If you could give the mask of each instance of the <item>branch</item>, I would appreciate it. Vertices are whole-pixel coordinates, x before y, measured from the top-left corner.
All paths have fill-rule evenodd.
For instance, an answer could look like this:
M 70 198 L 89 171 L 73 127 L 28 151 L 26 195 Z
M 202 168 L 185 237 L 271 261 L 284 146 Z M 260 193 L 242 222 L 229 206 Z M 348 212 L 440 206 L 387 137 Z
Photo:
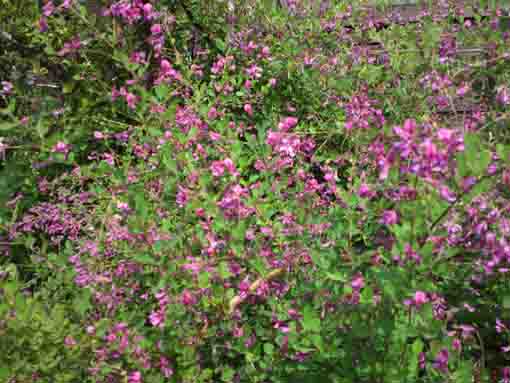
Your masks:
M 221 53 L 221 50 L 217 47 L 215 43 L 210 36 L 208 31 L 200 24 L 196 21 L 193 15 L 193 14 L 188 8 L 183 0 L 179 0 L 179 5 L 181 6 L 185 13 L 187 17 L 190 21 L 193 27 L 201 33 L 205 38 L 209 45 L 213 47 L 217 52 L 217 53 Z
M 261 277 L 251 284 L 248 290 L 249 293 L 253 293 L 265 282 L 269 282 L 272 280 L 276 279 L 284 274 L 285 270 L 282 268 L 277 268 L 271 272 L 264 278 Z M 235 295 L 230 301 L 228 315 L 232 315 L 236 308 L 245 300 L 239 295 Z
M 463 199 L 463 197 L 470 193 L 472 189 L 487 179 L 499 174 L 502 172 L 503 168 L 499 168 L 494 174 L 486 175 L 482 176 L 469 190 L 469 191 L 463 193 L 456 198 L 436 219 L 431 225 L 429 228 L 429 232 L 431 232 L 459 201 Z

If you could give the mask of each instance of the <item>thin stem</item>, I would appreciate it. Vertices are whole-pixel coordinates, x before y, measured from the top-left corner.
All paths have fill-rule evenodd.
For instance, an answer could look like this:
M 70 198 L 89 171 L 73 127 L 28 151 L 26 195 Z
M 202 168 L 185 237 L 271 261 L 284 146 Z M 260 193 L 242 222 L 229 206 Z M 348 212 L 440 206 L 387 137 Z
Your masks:
M 431 225 L 429 228 L 429 232 L 431 232 L 441 221 L 451 210 L 459 201 L 463 199 L 463 197 L 469 193 L 470 191 L 464 193 L 459 196 L 441 213 Z M 485 180 L 493 176 L 498 175 L 502 172 L 502 169 L 499 169 L 498 171 L 493 174 L 489 175 L 485 175 L 480 178 L 473 186 L 473 188 L 478 185 Z

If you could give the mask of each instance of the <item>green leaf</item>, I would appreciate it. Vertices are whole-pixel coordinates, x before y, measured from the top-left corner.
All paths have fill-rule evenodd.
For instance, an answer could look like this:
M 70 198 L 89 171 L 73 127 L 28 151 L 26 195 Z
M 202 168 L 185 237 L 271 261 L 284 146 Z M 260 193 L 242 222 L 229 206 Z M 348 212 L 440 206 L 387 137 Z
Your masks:
M 201 272 L 198 277 L 198 284 L 200 288 L 207 288 L 210 286 L 209 273 L 205 272 Z
M 471 362 L 469 361 L 461 361 L 460 363 L 460 367 L 456 370 L 452 376 L 452 381 L 460 383 L 471 383 L 473 380 L 473 366 Z
M 409 366 L 410 371 L 409 372 L 409 378 L 413 378 L 416 377 L 419 361 L 419 354 L 423 351 L 423 347 L 424 347 L 423 343 L 420 339 L 416 339 L 413 343 L 411 349 L 411 358 Z
M 327 278 L 332 280 L 334 281 L 338 281 L 345 282 L 346 279 L 345 278 L 342 274 L 338 272 L 334 273 L 327 272 L 326 274 Z
M 235 372 L 232 368 L 228 367 L 225 367 L 223 370 L 222 374 L 222 378 L 221 378 L 223 382 L 230 382 L 232 381 L 235 374 Z
M 418 340 L 415 340 L 412 346 L 412 353 L 414 357 L 415 355 L 417 359 L 419 355 L 423 350 L 423 346 L 424 347 L 423 343 L 420 339 L 416 339 Z
M 510 295 L 509 297 L 508 295 L 503 297 L 503 308 L 506 309 L 510 309 Z
M 169 87 L 163 84 L 159 84 L 155 89 L 156 95 L 158 98 L 161 101 L 165 99 L 169 93 Z
M 424 37 L 423 41 L 426 48 L 432 48 L 436 46 L 439 42 L 441 37 L 442 29 L 440 26 L 430 23 L 425 29 Z
M 478 135 L 473 133 L 466 133 L 464 137 L 464 142 L 465 148 L 464 152 L 466 157 L 467 165 L 470 168 L 474 170 L 474 167 L 478 160 L 478 155 L 480 151 L 480 139 Z
M 72 82 L 65 82 L 63 86 L 63 93 L 66 94 L 72 93 L 72 92 L 75 87 L 76 83 Z
M 274 351 L 274 345 L 270 343 L 264 343 L 263 350 L 264 348 L 264 353 L 268 355 L 272 355 Z
M 474 162 L 473 165 L 475 172 L 476 175 L 481 175 L 484 173 L 491 161 L 491 152 L 487 150 L 485 150 L 480 153 L 480 157 L 478 161 Z
M 158 265 L 160 263 L 148 254 L 138 254 L 133 257 L 133 260 L 142 264 L 154 265 Z
M 8 367 L 3 366 L 1 367 L 0 368 L 0 380 L 3 381 L 8 381 L 7 377 L 8 378 L 10 374 Z
M 510 161 L 510 148 L 508 145 L 504 145 L 500 143 L 496 145 L 496 151 L 501 160 L 508 164 Z
M 225 42 L 221 39 L 215 39 L 215 44 L 217 48 L 223 52 L 225 51 L 226 47 Z
M 467 164 L 466 154 L 464 153 L 458 153 L 456 160 L 457 166 L 457 170 L 460 177 L 465 177 L 469 175 L 469 170 Z
M 17 122 L 1 122 L 0 125 L 0 131 L 7 131 L 12 129 L 18 126 L 20 124 Z
M 77 310 L 79 314 L 83 316 L 87 311 L 88 309 L 92 307 L 91 300 L 92 292 L 86 288 L 80 296 L 75 299 L 74 306 Z
M 223 261 L 221 262 L 220 262 L 218 270 L 219 274 L 222 279 L 226 279 L 228 278 L 232 275 L 229 269 L 228 264 L 227 262 Z
M 364 304 L 369 304 L 373 303 L 373 291 L 370 287 L 366 287 L 361 294 L 361 303 Z
M 302 323 L 305 331 L 319 332 L 321 328 L 321 323 L 320 319 L 312 306 L 309 305 L 304 308 L 303 317 L 303 321 Z

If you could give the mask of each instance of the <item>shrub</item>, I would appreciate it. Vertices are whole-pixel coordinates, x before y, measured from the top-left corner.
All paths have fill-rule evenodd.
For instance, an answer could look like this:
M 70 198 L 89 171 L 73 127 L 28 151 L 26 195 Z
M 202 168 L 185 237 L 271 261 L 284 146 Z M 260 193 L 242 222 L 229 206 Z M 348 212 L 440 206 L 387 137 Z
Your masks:
M 471 18 L 462 17 L 462 8 L 450 6 L 425 7 L 414 23 L 399 24 L 395 15 L 385 19 L 363 7 L 338 0 L 317 14 L 298 1 L 281 10 L 270 2 L 241 2 L 159 1 L 123 0 L 105 3 L 102 12 L 75 1 L 45 1 L 41 9 L 23 2 L 1 11 L 7 44 L 1 95 L 2 208 L 0 212 L 2 263 L 2 350 L 1 376 L 8 382 L 278 382 L 311 381 L 352 382 L 455 382 L 488 381 L 492 369 L 507 380 L 508 326 L 508 217 L 509 148 L 505 130 L 508 112 L 507 38 L 502 9 L 466 9 Z M 487 54 L 486 61 L 466 63 L 472 44 Z M 24 51 L 37 52 L 32 58 L 22 57 Z

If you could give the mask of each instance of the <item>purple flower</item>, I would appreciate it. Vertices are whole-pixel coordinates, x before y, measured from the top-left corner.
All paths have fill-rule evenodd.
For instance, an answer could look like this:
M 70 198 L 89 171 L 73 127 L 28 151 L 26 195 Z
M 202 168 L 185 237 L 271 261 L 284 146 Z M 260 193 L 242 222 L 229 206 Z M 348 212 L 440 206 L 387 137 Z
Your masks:
M 150 30 L 153 35 L 158 35 L 162 32 L 162 28 L 161 24 L 155 24 L 151 26 Z
M 69 153 L 71 147 L 72 146 L 63 142 L 60 141 L 55 144 L 51 150 L 53 152 L 57 153 L 61 153 L 65 154 Z
M 502 370 L 502 379 L 501 383 L 510 383 L 510 367 L 504 367 Z
M 218 177 L 222 176 L 224 174 L 225 168 L 223 162 L 224 161 L 213 161 L 213 162 L 210 167 L 211 173 L 212 171 L 213 176 Z
M 397 224 L 398 222 L 398 215 L 396 211 L 392 210 L 388 210 L 384 211 L 380 222 L 386 225 L 390 225 Z
M 243 107 L 244 111 L 250 116 L 253 116 L 253 109 L 251 105 L 252 104 L 245 104 Z
M 443 348 L 438 354 L 435 359 L 433 365 L 434 368 L 444 373 L 448 372 L 449 353 L 447 349 Z
M 211 120 L 213 120 L 217 118 L 218 117 L 218 113 L 216 108 L 212 106 L 208 113 L 208 118 Z
M 46 32 L 48 29 L 47 18 L 45 17 L 41 17 L 38 22 L 39 27 L 39 31 L 42 33 Z
M 497 92 L 496 99 L 501 105 L 505 106 L 510 105 L 510 92 L 507 86 L 501 86 L 497 88 Z
M 364 279 L 362 275 L 358 275 L 357 277 L 353 279 L 351 283 L 351 287 L 355 290 L 361 290 L 365 285 Z
M 362 198 L 368 198 L 370 199 L 372 198 L 377 194 L 371 190 L 369 185 L 364 183 L 362 183 L 359 188 L 358 191 L 358 195 Z
M 135 372 L 130 373 L 128 377 L 128 383 L 142 383 L 142 375 L 140 371 L 133 371 Z
M 442 198 L 447 201 L 451 203 L 452 203 L 456 200 L 456 196 L 454 192 L 451 191 L 448 187 L 444 185 L 440 185 L 439 188 L 439 193 L 441 197 Z
M 154 326 L 157 327 L 163 327 L 165 317 L 164 312 L 160 311 L 153 311 L 149 316 L 150 323 Z
M 428 302 L 429 301 L 428 297 L 426 293 L 422 291 L 416 291 L 413 298 L 413 303 L 418 307 Z
M 425 369 L 426 365 L 426 361 L 425 354 L 424 352 L 420 352 L 418 360 L 419 360 L 419 365 L 420 369 Z
M 71 347 L 76 345 L 77 343 L 75 339 L 71 336 L 66 336 L 64 340 L 64 344 L 68 347 Z
M 190 291 L 186 290 L 184 290 L 181 296 L 181 301 L 185 306 L 189 306 L 194 305 L 197 303 L 197 299 Z
M 496 319 L 496 329 L 497 333 L 501 333 L 508 330 L 507 326 L 499 319 Z
M 298 121 L 299 120 L 295 117 L 287 117 L 281 121 L 278 125 L 279 130 L 285 132 L 287 132 L 297 125 Z
M 13 84 L 11 82 L 5 81 L 1 81 L 2 89 L 2 93 L 6 95 L 12 94 L 11 93 L 13 88 Z
M 55 7 L 52 1 L 50 0 L 43 6 L 43 14 L 46 18 L 47 17 L 51 16 L 55 9 Z
M 160 358 L 160 369 L 164 376 L 167 378 L 171 377 L 174 373 L 173 369 L 170 366 L 170 362 L 166 357 L 162 356 Z

